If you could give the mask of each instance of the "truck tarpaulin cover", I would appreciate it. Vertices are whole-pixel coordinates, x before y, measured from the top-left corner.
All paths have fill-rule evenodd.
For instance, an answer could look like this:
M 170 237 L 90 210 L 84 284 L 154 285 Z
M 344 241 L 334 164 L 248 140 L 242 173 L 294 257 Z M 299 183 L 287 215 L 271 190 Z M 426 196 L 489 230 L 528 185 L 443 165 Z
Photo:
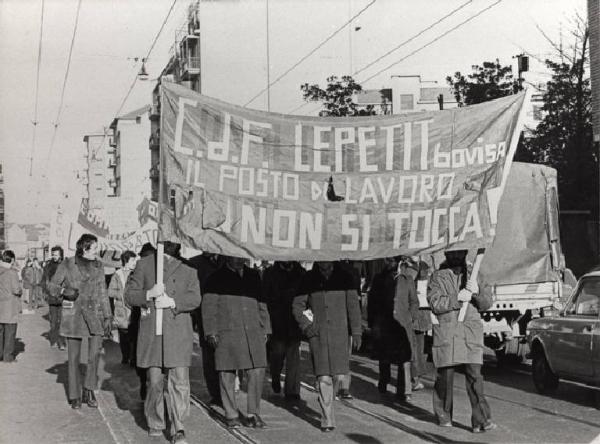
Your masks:
M 424 254 L 442 250 L 483 247 L 493 240 L 502 181 L 508 173 L 520 131 L 520 113 L 525 95 L 521 93 L 471 107 L 403 115 L 329 118 L 297 116 L 263 112 L 235 106 L 202 95 L 176 84 L 164 82 L 162 86 L 161 127 L 161 165 L 162 201 L 159 227 L 162 239 L 181 242 L 190 247 L 221 254 L 251 258 L 289 260 L 371 259 L 400 254 Z
M 513 284 L 551 281 L 557 279 L 552 267 L 558 268 L 560 258 L 555 258 L 555 264 L 552 263 L 550 245 L 553 240 L 560 247 L 560 239 L 551 239 L 552 231 L 558 237 L 557 179 L 555 170 L 546 166 L 514 162 L 511 168 L 503 195 L 500 201 L 498 215 L 497 234 L 491 248 L 487 250 L 480 269 L 480 277 L 483 281 L 496 284 Z M 551 230 L 552 225 L 557 230 Z

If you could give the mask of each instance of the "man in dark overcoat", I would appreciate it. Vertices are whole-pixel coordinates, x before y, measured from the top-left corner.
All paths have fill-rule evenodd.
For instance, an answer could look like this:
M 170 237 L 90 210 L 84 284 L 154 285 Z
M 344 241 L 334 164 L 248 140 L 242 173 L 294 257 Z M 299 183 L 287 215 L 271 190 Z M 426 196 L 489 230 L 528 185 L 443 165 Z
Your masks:
M 183 442 L 185 438 L 183 421 L 189 412 L 190 394 L 189 371 L 191 364 L 193 344 L 193 327 L 190 313 L 200 305 L 201 301 L 200 287 L 195 270 L 184 263 L 177 255 L 178 245 L 165 241 L 164 272 L 164 284 L 156 284 L 156 255 L 151 255 L 141 258 L 129 278 L 125 290 L 125 301 L 130 305 L 140 307 L 140 317 L 138 334 L 136 363 L 138 367 L 146 368 L 148 388 L 144 406 L 144 411 L 151 436 L 161 436 L 166 426 L 164 407 L 164 383 L 163 370 L 167 375 L 167 391 L 172 442 Z M 157 309 L 162 309 L 162 336 L 156 336 L 156 317 Z
M 219 375 L 221 396 L 228 427 L 236 428 L 241 425 L 238 418 L 239 414 L 235 397 L 235 379 L 237 370 L 245 370 L 248 378 L 247 410 L 246 425 L 261 428 L 266 426 L 260 415 L 260 405 L 265 369 L 267 365 L 266 352 L 266 341 L 271 332 L 271 326 L 266 305 L 263 301 L 260 277 L 257 271 L 246 266 L 243 258 L 227 257 L 223 266 L 208 278 L 202 306 L 202 320 L 206 339 L 215 349 L 215 365 Z
M 293 400 L 300 399 L 300 374 L 299 369 L 301 332 L 293 316 L 292 309 L 293 300 L 298 291 L 300 283 L 306 271 L 296 262 L 278 262 L 264 272 L 263 279 L 264 297 L 267 303 L 272 326 L 272 335 L 269 342 L 269 349 L 270 371 L 272 379 L 272 388 L 275 393 L 280 393 L 281 389 L 280 377 L 284 362 L 286 367 L 284 393 L 286 399 Z
M 403 326 L 396 318 L 403 320 L 411 314 L 399 313 L 402 309 L 409 309 L 404 306 L 411 288 L 404 276 L 397 276 L 398 258 L 389 257 L 384 259 L 384 269 L 374 277 L 368 296 L 368 324 L 371 329 L 374 343 L 376 356 L 379 361 L 379 374 L 378 389 L 380 393 L 386 393 L 388 384 L 391 379 L 391 364 L 398 364 L 398 374 L 396 390 L 396 396 L 401 397 L 406 396 L 406 381 L 404 375 L 404 364 L 411 360 L 411 346 L 405 322 Z
M 327 433 L 335 428 L 333 405 L 335 389 L 345 374 L 349 373 L 349 339 L 348 332 L 350 331 L 355 349 L 359 349 L 361 344 L 361 318 L 358 294 L 351 275 L 332 262 L 318 262 L 305 276 L 293 304 L 293 314 L 304 335 L 308 338 L 317 382 L 317 388 L 321 410 L 321 430 Z
M 464 369 L 467 393 L 471 404 L 472 412 L 471 419 L 473 432 L 478 433 L 496 428 L 496 424 L 491 421 L 491 410 L 485 398 L 481 370 L 483 359 L 483 325 L 479 311 L 488 310 L 492 303 L 491 294 L 486 290 L 480 292 L 478 283 L 468 279 L 466 261 L 467 250 L 445 251 L 446 261 L 445 268 L 434 272 L 429 283 L 427 298 L 433 314 L 437 317 L 438 323 L 433 325 L 433 361 L 437 372 L 433 394 L 433 408 L 440 426 L 452 427 L 453 399 L 453 378 L 455 369 L 462 365 Z M 459 313 L 463 303 L 468 304 L 464 321 L 459 321 Z M 467 292 L 460 292 L 465 288 Z
M 206 341 L 202 322 L 201 307 L 198 307 L 192 314 L 194 325 L 198 333 L 202 356 L 203 374 L 208 391 L 211 398 L 209 402 L 212 404 L 222 405 L 219 384 L 219 378 L 215 366 L 214 348 Z M 222 256 L 213 253 L 203 252 L 202 254 L 188 259 L 187 263 L 195 269 L 200 283 L 201 292 L 204 294 L 208 279 L 223 263 Z

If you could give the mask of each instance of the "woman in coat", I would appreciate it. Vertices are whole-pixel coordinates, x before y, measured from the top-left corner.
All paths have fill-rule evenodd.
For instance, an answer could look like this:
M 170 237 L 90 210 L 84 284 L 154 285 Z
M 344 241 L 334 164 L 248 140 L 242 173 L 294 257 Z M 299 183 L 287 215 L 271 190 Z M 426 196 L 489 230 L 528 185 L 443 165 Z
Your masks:
M 104 335 L 110 335 L 112 320 L 110 306 L 107 294 L 103 266 L 97 258 L 98 246 L 96 236 L 85 233 L 77 240 L 75 256 L 64 260 L 58 267 L 49 284 L 49 289 L 53 297 L 62 297 L 62 316 L 59 334 L 67 338 L 68 358 L 68 396 L 72 409 L 80 409 L 82 402 L 94 408 L 98 405 L 94 393 L 98 378 L 97 374 L 99 355 Z M 88 339 L 88 359 L 82 391 L 81 375 L 79 365 L 83 337 Z
M 18 317 L 20 311 L 22 290 L 19 280 L 19 276 L 18 271 L 14 268 L 15 256 L 12 250 L 6 250 L 1 254 L 0 265 L 0 359 L 6 363 L 15 362 L 14 354 L 14 349 Z
M 321 410 L 321 430 L 326 433 L 335 429 L 335 421 L 333 409 L 333 400 L 336 387 L 345 374 L 349 373 L 349 331 L 351 334 L 355 350 L 360 348 L 362 331 L 359 298 L 351 276 L 332 262 L 317 262 L 311 271 L 306 274 L 293 303 L 293 314 L 304 335 L 308 338 L 317 382 L 317 388 Z
M 464 366 L 467 393 L 471 404 L 472 412 L 471 420 L 473 433 L 478 433 L 496 428 L 496 424 L 491 421 L 491 412 L 484 394 L 481 367 L 483 360 L 483 325 L 479 311 L 487 310 L 492 304 L 491 295 L 487 292 L 480 292 L 477 284 L 467 279 L 466 250 L 447 251 L 445 268 L 434 273 L 430 281 L 427 298 L 433 314 L 437 317 L 438 323 L 433 325 L 433 344 L 432 351 L 434 364 L 437 372 L 433 395 L 433 409 L 441 427 L 452 427 L 453 399 L 453 378 L 456 367 Z M 464 322 L 458 320 L 460 310 L 464 302 L 468 304 Z M 458 294 L 463 288 L 469 291 Z

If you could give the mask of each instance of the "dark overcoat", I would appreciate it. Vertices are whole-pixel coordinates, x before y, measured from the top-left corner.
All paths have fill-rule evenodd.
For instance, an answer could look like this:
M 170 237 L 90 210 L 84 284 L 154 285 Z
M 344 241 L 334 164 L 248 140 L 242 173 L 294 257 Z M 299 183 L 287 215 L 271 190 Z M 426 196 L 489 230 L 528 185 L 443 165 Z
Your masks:
M 217 336 L 218 344 L 215 350 L 215 367 L 217 371 L 258 368 L 266 367 L 267 363 L 266 354 L 266 335 L 271 334 L 271 325 L 266 305 L 262 299 L 261 282 L 258 272 L 245 266 L 241 276 L 224 264 L 208 278 L 202 306 L 202 317 L 205 336 Z
M 405 321 L 407 316 L 398 312 L 406 308 L 404 302 L 409 288 L 402 275 L 400 279 L 398 296 L 397 291 L 396 269 L 384 270 L 374 277 L 368 296 L 368 320 L 372 335 L 376 357 L 380 360 L 398 364 L 409 361 L 411 357 L 411 342 L 409 338 L 409 333 L 406 328 L 406 323 L 402 324 L 396 318 Z M 403 299 L 401 303 L 395 303 L 397 297 Z
M 48 285 L 50 293 L 54 298 L 60 298 L 63 288 L 77 288 L 80 294 L 75 301 L 62 301 L 62 314 L 59 334 L 66 337 L 81 338 L 92 336 L 102 336 L 104 332 L 104 322 L 112 317 L 105 281 L 104 268 L 101 262 L 97 260 L 85 262 L 86 258 L 70 257 L 61 262 Z
M 264 298 L 267 304 L 271 322 L 273 339 L 286 341 L 299 341 L 301 338 L 301 332 L 297 322 L 293 317 L 292 308 L 293 301 L 298 291 L 302 279 L 306 272 L 298 263 L 293 263 L 291 270 L 284 269 L 278 262 L 264 272 L 263 279 Z
M 327 280 L 316 267 L 307 273 L 304 278 L 293 304 L 293 314 L 302 331 L 306 332 L 310 325 L 314 323 L 314 329 L 318 333 L 308 337 L 316 376 L 345 374 L 349 372 L 349 332 L 353 335 L 358 335 L 362 333 L 359 299 L 354 282 L 351 275 L 342 270 L 339 266 L 335 266 L 331 276 Z M 311 309 L 313 316 L 312 323 L 303 313 L 307 309 Z
M 393 313 L 393 317 L 402 328 L 404 335 L 399 338 L 400 346 L 402 348 L 404 356 L 403 362 L 414 359 L 416 355 L 413 351 L 417 349 L 416 338 L 414 331 L 415 321 L 418 315 L 419 308 L 419 304 L 414 280 L 411 277 L 401 274 L 396 278 L 396 282 Z
M 464 322 L 457 321 L 462 303 L 457 300 L 458 291 L 463 287 L 464 276 L 460 273 L 456 273 L 451 269 L 442 269 L 433 274 L 429 283 L 427 298 L 432 311 L 440 324 L 433 324 L 433 344 L 432 351 L 434 364 L 436 368 L 451 366 L 467 363 L 478 364 L 483 364 L 483 325 L 479 311 L 487 310 L 492 305 L 492 298 L 489 288 L 482 288 L 479 294 L 475 294 L 468 306 Z
M 163 309 L 162 336 L 156 336 L 156 311 L 153 301 L 146 301 L 146 293 L 156 284 L 156 255 L 149 255 L 139 260 L 134 270 L 130 275 L 125 288 L 125 302 L 131 306 L 140 307 L 140 317 L 137 347 L 137 365 L 142 368 L 155 367 L 163 367 L 170 368 L 191 366 L 191 360 L 193 348 L 193 331 L 190 313 L 201 304 L 200 286 L 195 270 L 185 264 L 179 259 L 165 255 L 164 266 L 164 278 L 165 292 L 175 300 L 176 307 L 172 309 Z

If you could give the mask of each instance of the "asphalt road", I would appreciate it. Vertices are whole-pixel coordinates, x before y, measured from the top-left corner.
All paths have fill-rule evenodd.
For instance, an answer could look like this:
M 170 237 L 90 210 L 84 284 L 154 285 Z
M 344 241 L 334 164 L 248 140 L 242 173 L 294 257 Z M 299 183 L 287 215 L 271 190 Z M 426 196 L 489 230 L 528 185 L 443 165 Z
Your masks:
M 286 403 L 281 395 L 272 394 L 268 374 L 264 389 L 261 415 L 268 425 L 265 430 L 243 429 L 232 433 L 222 426 L 222 410 L 205 404 L 208 398 L 202 376 L 199 349 L 195 352 L 191 378 L 193 398 L 186 430 L 190 443 L 205 443 L 407 443 L 504 442 L 517 443 L 589 443 L 600 434 L 600 390 L 562 381 L 557 391 L 552 396 L 536 394 L 527 366 L 498 368 L 493 364 L 484 366 L 485 389 L 498 430 L 474 435 L 470 430 L 470 411 L 462 374 L 455 379 L 454 428 L 441 428 L 436 425 L 431 406 L 433 378 L 425 378 L 425 389 L 415 393 L 411 404 L 398 403 L 391 393 L 383 397 L 377 390 L 377 363 L 364 356 L 355 356 L 351 362 L 353 401 L 337 401 L 335 407 L 337 427 L 333 433 L 323 434 L 319 428 L 319 410 L 307 353 L 303 346 L 303 382 L 300 403 Z M 167 437 L 151 438 L 147 436 L 142 404 L 138 395 L 139 385 L 133 368 L 120 364 L 119 345 L 106 340 L 101 366 L 101 379 L 98 392 L 99 408 L 74 411 L 69 408 L 65 396 L 66 370 L 66 353 L 49 347 L 45 335 L 48 326 L 43 308 L 38 314 L 22 316 L 18 332 L 20 353 L 15 364 L 0 363 L 0 443 L 165 443 Z M 245 397 L 243 384 L 238 399 L 241 410 L 245 412 Z

